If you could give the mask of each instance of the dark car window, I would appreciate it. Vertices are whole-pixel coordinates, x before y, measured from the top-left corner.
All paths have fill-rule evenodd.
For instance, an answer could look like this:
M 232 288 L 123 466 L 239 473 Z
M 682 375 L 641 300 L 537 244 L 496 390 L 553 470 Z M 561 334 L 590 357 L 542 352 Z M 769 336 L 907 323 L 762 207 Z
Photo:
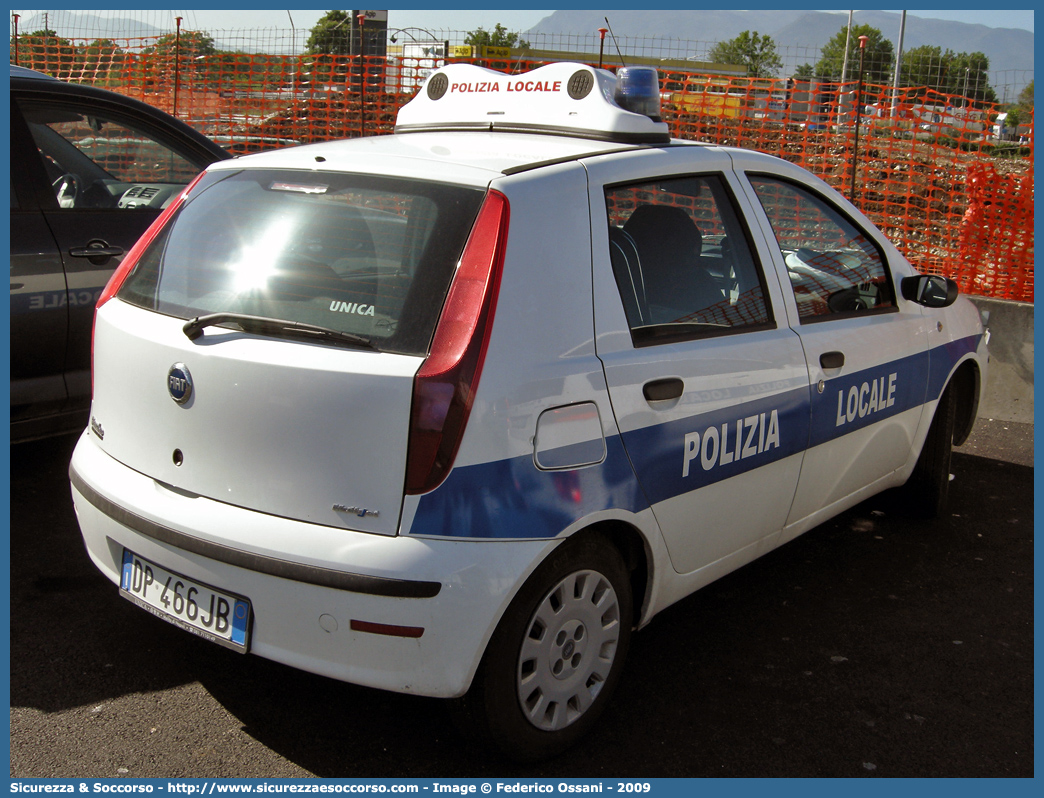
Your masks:
M 772 321 L 760 270 L 730 196 L 720 176 L 708 175 L 661 179 L 651 182 L 606 188 L 610 259 L 634 342 L 639 345 L 701 335 L 725 333 L 762 327 Z
M 884 256 L 868 236 L 825 199 L 802 186 L 773 177 L 758 175 L 747 175 L 765 211 L 784 259 L 801 322 L 818 321 L 850 314 L 894 309 L 895 305 Z
M 131 121 L 69 104 L 51 101 L 21 100 L 20 105 L 59 205 L 63 208 L 121 208 L 131 210 L 142 207 L 161 207 L 174 194 L 172 187 L 186 185 L 200 170 L 202 166 L 194 163 Z M 136 186 L 141 188 L 132 195 L 127 193 Z

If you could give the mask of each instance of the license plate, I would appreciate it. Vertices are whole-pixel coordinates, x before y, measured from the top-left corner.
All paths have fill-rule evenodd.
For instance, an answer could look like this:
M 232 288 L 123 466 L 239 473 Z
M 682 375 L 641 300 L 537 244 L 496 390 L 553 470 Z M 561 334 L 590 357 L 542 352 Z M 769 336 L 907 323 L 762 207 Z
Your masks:
M 251 621 L 251 606 L 247 599 L 211 587 L 167 570 L 125 548 L 123 556 L 120 594 L 153 614 L 185 630 L 214 642 L 244 653 L 248 650 Z

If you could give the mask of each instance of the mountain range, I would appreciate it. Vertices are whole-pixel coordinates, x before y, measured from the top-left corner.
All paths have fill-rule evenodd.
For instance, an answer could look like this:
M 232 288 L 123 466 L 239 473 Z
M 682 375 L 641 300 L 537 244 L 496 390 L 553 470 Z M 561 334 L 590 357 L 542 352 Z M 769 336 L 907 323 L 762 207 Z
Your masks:
M 746 30 L 771 36 L 782 52 L 789 48 L 819 49 L 847 25 L 847 13 L 791 10 L 626 10 L 600 11 L 572 9 L 556 11 L 531 28 L 527 34 L 585 34 L 605 26 L 606 15 L 616 37 L 660 37 L 703 43 L 726 41 Z M 1031 81 L 1034 64 L 1034 33 L 1023 29 L 993 28 L 982 25 L 917 17 L 907 14 L 903 51 L 923 45 L 931 45 L 956 52 L 982 52 L 990 59 L 990 72 L 1030 71 L 1019 83 Z M 869 24 L 879 30 L 896 46 L 900 25 L 900 13 L 881 11 L 855 11 L 854 25 Z
M 128 12 L 128 17 L 103 17 L 87 12 L 60 11 L 56 12 L 38 12 L 31 17 L 22 19 L 19 24 L 20 31 L 26 33 L 47 28 L 57 31 L 58 35 L 70 38 L 104 38 L 125 39 L 158 37 L 174 32 L 168 28 L 162 28 L 132 17 L 133 12 Z
M 693 43 L 699 50 L 688 54 L 701 59 L 714 42 L 728 41 L 747 29 L 771 36 L 780 50 L 788 74 L 802 63 L 815 60 L 816 51 L 847 25 L 847 13 L 793 10 L 620 10 L 604 11 L 571 9 L 555 11 L 523 34 L 535 37 L 534 46 L 545 49 L 539 37 L 546 34 L 552 40 L 572 34 L 592 35 L 600 27 L 604 27 L 607 14 L 614 34 L 621 39 L 627 37 L 672 39 L 680 43 Z M 908 14 L 904 42 L 904 51 L 927 44 L 956 52 L 982 52 L 989 58 L 991 78 L 999 95 L 1008 91 L 1011 99 L 1034 77 L 1034 35 L 1031 31 L 917 17 Z M 61 19 L 61 35 L 122 38 L 155 36 L 170 32 L 133 17 L 106 18 L 83 12 L 52 12 L 52 24 Z M 856 11 L 854 24 L 868 24 L 878 29 L 896 46 L 901 15 L 883 11 Z M 20 29 L 27 32 L 44 26 L 45 15 L 41 12 L 21 22 Z

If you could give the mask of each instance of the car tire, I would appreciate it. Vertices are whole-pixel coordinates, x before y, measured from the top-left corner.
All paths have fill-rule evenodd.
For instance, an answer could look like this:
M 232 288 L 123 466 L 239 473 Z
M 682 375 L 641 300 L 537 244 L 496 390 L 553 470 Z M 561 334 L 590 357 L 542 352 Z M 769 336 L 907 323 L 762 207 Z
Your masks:
M 910 511 L 919 517 L 928 518 L 938 518 L 945 509 L 948 500 L 952 446 L 956 415 L 956 392 L 951 388 L 947 388 L 940 399 L 916 466 L 903 490 L 903 498 Z
M 632 630 L 632 598 L 628 571 L 618 550 L 601 535 L 587 535 L 563 543 L 528 579 L 510 605 L 494 632 L 469 692 L 454 703 L 454 719 L 463 732 L 478 743 L 491 745 L 513 761 L 532 762 L 562 753 L 580 739 L 597 721 L 620 677 Z

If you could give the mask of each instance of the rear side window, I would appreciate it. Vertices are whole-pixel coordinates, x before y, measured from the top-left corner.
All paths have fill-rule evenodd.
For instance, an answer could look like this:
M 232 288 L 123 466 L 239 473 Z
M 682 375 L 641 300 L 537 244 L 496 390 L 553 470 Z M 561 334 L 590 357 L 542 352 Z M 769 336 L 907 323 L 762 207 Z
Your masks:
M 719 175 L 662 178 L 654 182 L 608 187 L 606 193 L 609 244 L 611 263 L 635 345 L 645 345 L 683 338 L 761 328 L 772 322 L 760 271 L 731 198 Z
M 484 194 L 482 190 L 424 182 L 339 173 L 253 170 L 211 174 L 144 254 L 118 293 L 120 299 L 148 309 L 186 319 L 214 313 L 235 313 L 309 324 L 365 337 L 383 351 L 425 354 L 454 270 Z

